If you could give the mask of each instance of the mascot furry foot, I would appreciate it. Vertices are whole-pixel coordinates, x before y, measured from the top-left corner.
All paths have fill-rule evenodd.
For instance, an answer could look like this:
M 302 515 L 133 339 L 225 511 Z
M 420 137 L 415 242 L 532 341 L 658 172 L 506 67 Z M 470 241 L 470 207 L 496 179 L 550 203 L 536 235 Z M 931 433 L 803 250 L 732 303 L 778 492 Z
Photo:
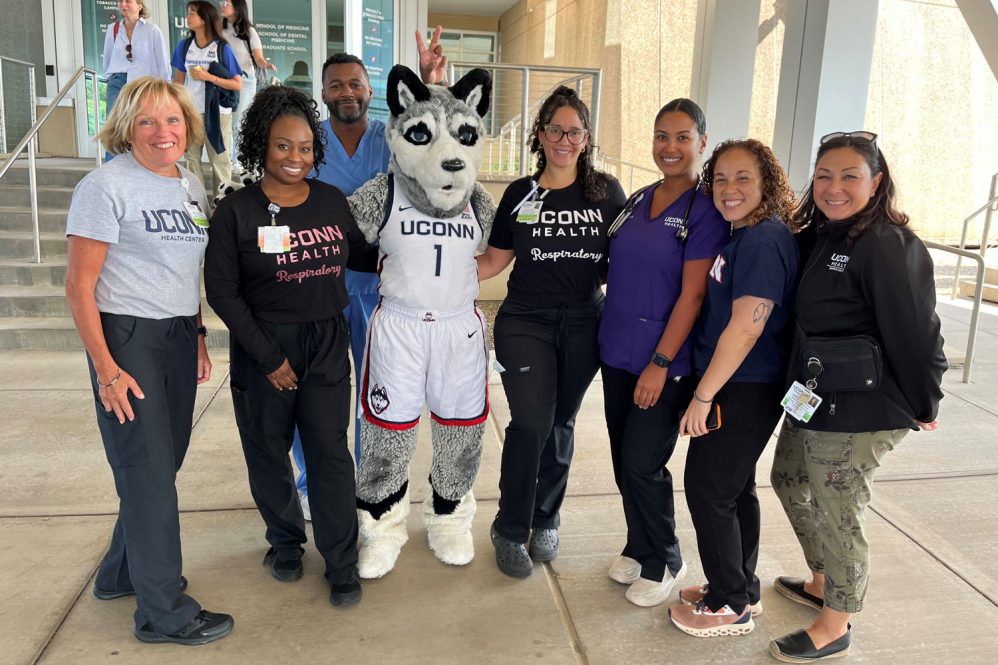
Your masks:
M 476 510 L 476 502 L 472 492 L 468 492 L 457 504 L 451 514 L 438 514 L 434 508 L 434 498 L 432 490 L 423 504 L 423 518 L 427 531 L 429 546 L 439 560 L 450 565 L 466 565 L 474 559 L 474 548 L 471 530 L 473 520 Z
M 409 496 L 407 491 L 400 500 L 377 520 L 366 510 L 358 509 L 359 530 L 358 573 L 362 579 L 380 578 L 393 569 L 402 548 L 409 538 L 406 523 L 410 510 Z

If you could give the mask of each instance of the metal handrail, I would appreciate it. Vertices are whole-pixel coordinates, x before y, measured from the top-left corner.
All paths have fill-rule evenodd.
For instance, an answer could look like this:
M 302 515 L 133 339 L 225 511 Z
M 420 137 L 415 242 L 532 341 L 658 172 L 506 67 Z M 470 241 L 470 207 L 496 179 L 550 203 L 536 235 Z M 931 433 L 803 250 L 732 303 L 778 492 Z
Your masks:
M 985 275 L 985 262 L 982 256 L 969 250 L 955 248 L 935 242 L 923 241 L 927 247 L 950 253 L 957 254 L 959 258 L 966 257 L 975 261 L 978 265 L 976 281 L 976 289 L 972 311 L 965 357 L 962 382 L 966 384 L 970 382 L 979 318 L 983 297 L 983 290 Z M 955 279 L 959 278 L 958 272 Z
M 85 74 L 92 74 L 92 89 L 95 107 L 95 130 L 99 135 L 100 127 L 99 96 L 98 92 L 98 72 L 92 68 L 80 67 L 63 87 L 51 102 L 41 118 L 33 122 L 32 126 L 0 167 L 0 180 L 5 175 L 22 151 L 27 147 L 28 151 L 29 191 L 33 229 L 34 263 L 42 263 L 41 254 L 39 215 L 37 198 L 36 151 L 37 135 L 40 129 L 55 111 L 59 104 L 79 78 Z M 32 118 L 35 114 L 34 66 L 31 64 L 31 83 L 29 92 L 32 105 Z M 97 167 L 101 165 L 102 154 L 98 148 L 96 160 Z
M 988 202 L 974 212 L 964 220 L 958 249 L 966 251 L 966 238 L 970 221 L 986 210 L 983 232 L 979 247 L 980 256 L 982 261 L 986 259 L 986 255 L 992 217 L 995 208 L 998 203 L 998 172 L 992 176 Z M 963 256 L 962 254 L 957 257 L 956 272 L 951 293 L 951 299 L 956 299 Z
M 632 194 L 635 190 L 635 173 L 640 171 L 650 175 L 652 181 L 657 180 L 662 177 L 660 172 L 646 167 L 619 159 L 600 154 L 597 159 L 597 165 L 601 170 L 608 171 L 607 164 L 615 164 L 619 171 L 619 175 L 618 179 L 624 186 L 623 172 L 625 168 L 629 170 L 629 175 L 627 185 L 625 191 Z

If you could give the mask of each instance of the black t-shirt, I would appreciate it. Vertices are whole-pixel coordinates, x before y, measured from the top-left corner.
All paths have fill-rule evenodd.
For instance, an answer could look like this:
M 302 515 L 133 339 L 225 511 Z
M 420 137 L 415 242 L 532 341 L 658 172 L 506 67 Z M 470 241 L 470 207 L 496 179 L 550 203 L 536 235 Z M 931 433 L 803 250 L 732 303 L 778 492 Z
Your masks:
M 599 298 L 600 286 L 606 271 L 608 251 L 607 230 L 624 206 L 626 198 L 620 184 L 614 179 L 607 177 L 607 199 L 596 204 L 585 198 L 582 183 L 578 180 L 566 188 L 551 190 L 537 189 L 533 196 L 538 199 L 543 195 L 541 211 L 535 223 L 518 222 L 513 210 L 535 186 L 531 178 L 518 179 L 508 186 L 499 205 L 488 243 L 499 249 L 514 250 L 515 262 L 508 284 L 508 300 L 527 305 L 545 306 L 587 303 Z
M 276 369 L 284 357 L 275 341 L 257 324 L 257 320 L 278 323 L 299 323 L 329 319 L 340 313 L 348 303 L 344 268 L 374 270 L 377 248 L 368 244 L 357 227 L 343 194 L 333 186 L 314 180 L 307 180 L 310 190 L 307 199 L 298 206 L 282 207 L 276 218 L 276 225 L 290 227 L 291 250 L 277 254 L 263 253 L 258 246 L 258 229 L 271 223 L 268 199 L 258 183 L 234 193 L 222 200 L 211 219 L 205 263 L 205 287 L 209 304 L 224 322 L 234 337 L 262 367 Z

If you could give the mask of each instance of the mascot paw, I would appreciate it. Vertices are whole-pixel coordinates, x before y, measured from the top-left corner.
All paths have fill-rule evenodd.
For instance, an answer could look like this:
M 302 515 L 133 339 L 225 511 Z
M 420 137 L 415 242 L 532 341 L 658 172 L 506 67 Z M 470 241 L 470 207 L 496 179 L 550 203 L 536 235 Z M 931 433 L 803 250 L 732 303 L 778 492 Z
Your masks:
M 466 565 L 474 559 L 474 548 L 471 528 L 477 504 L 471 491 L 461 499 L 451 514 L 437 514 L 434 510 L 432 492 L 423 505 L 423 516 L 427 531 L 429 547 L 441 562 L 451 565 Z
M 218 186 L 212 203 L 213 207 L 217 207 L 218 203 L 227 196 L 236 191 L 252 184 L 259 179 L 255 173 L 247 172 L 232 182 L 222 183 Z
M 360 529 L 358 559 L 358 574 L 365 579 L 380 578 L 393 569 L 402 548 L 408 539 L 406 521 L 409 511 L 408 493 L 379 519 L 375 519 L 366 510 L 358 510 L 359 525 Z

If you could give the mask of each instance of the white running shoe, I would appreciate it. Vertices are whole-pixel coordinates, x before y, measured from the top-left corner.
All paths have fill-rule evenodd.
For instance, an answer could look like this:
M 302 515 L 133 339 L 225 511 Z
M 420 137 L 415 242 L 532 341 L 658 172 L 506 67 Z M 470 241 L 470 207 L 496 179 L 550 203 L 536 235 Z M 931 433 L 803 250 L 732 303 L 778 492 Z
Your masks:
M 635 582 L 640 578 L 641 568 L 641 564 L 637 561 L 629 557 L 621 555 L 614 561 L 609 570 L 609 578 L 614 581 L 623 584 L 631 584 Z
M 684 577 L 687 572 L 687 566 L 684 561 L 682 568 L 674 577 L 667 568 L 662 581 L 649 580 L 641 577 L 629 587 L 625 594 L 625 598 L 633 604 L 643 607 L 653 607 L 661 604 L 667 600 L 676 582 Z

